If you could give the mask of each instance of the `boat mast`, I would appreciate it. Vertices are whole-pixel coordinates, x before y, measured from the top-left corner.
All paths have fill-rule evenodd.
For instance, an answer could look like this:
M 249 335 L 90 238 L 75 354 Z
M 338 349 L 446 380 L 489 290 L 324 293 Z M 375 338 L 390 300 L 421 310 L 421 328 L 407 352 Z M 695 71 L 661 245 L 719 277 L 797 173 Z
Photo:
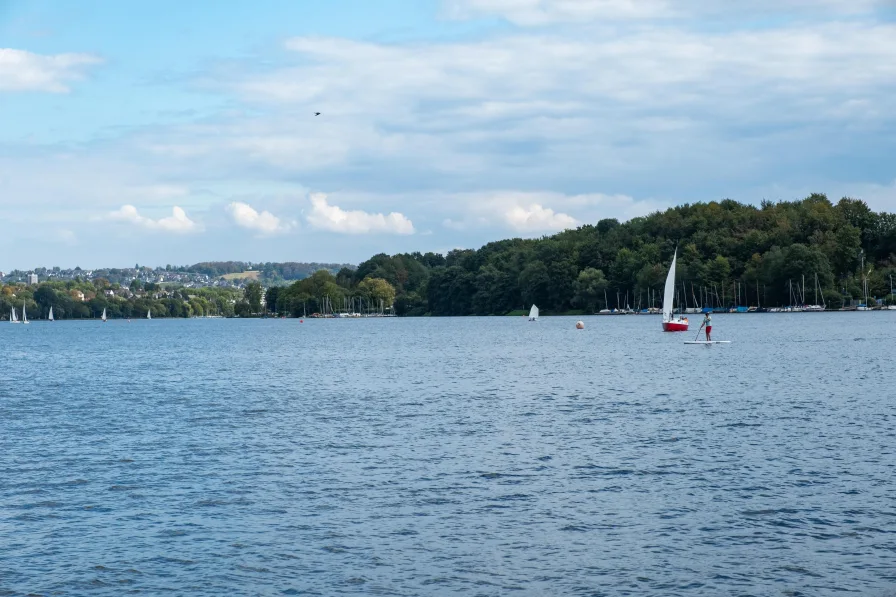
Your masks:
M 864 264 L 864 252 L 862 249 L 861 254 L 861 267 L 863 282 L 863 289 L 864 303 L 867 308 L 867 280 L 865 275 Z

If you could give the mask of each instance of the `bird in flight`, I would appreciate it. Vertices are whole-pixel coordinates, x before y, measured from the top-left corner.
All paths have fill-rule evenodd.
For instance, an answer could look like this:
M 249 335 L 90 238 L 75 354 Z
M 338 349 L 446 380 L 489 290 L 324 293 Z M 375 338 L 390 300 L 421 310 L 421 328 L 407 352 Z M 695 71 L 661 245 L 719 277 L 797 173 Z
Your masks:
M 319 112 L 315 112 L 315 116 L 319 116 L 321 113 Z

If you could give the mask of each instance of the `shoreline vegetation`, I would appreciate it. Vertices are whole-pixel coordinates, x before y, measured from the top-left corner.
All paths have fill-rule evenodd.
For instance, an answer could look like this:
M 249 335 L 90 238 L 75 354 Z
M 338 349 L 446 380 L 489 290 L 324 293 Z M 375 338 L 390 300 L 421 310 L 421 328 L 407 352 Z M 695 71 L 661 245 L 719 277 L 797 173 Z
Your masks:
M 26 306 L 31 320 L 44 319 L 53 306 L 55 319 L 96 319 L 105 308 L 110 318 L 173 317 L 343 316 L 404 316 L 525 315 L 532 304 L 538 305 L 543 315 L 576 315 L 625 313 L 651 314 L 661 307 L 663 286 L 674 249 L 678 248 L 678 276 L 676 282 L 676 310 L 726 312 L 870 310 L 896 304 L 891 288 L 896 275 L 896 214 L 872 212 L 863 201 L 845 197 L 834 204 L 823 194 L 814 194 L 800 201 L 745 205 L 732 200 L 682 205 L 622 223 L 609 219 L 535 239 L 516 238 L 489 243 L 478 249 L 452 250 L 446 255 L 431 253 L 378 254 L 356 266 L 318 270 L 290 284 L 279 275 L 266 289 L 255 279 L 240 287 L 191 288 L 132 280 L 130 284 L 112 283 L 104 278 L 41 282 L 35 286 L 18 282 L 0 286 L 0 317 L 8 320 L 11 309 Z M 184 268 L 224 277 L 244 270 L 242 262 L 219 262 Z M 278 264 L 267 264 L 279 274 Z

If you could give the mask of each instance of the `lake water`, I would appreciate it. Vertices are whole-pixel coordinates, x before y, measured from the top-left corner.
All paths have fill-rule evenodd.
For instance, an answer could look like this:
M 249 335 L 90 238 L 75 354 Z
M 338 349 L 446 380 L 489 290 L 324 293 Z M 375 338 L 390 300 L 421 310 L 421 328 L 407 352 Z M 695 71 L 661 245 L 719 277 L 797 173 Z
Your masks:
M 657 316 L 587 317 L 585 331 L 574 330 L 575 318 L 479 318 L 335 320 L 175 320 L 43 323 L 0 326 L 0 595 L 50 594 L 331 595 L 892 595 L 896 589 L 896 369 L 896 312 L 830 314 L 716 315 L 712 335 L 732 345 L 684 346 L 697 332 L 663 335 Z

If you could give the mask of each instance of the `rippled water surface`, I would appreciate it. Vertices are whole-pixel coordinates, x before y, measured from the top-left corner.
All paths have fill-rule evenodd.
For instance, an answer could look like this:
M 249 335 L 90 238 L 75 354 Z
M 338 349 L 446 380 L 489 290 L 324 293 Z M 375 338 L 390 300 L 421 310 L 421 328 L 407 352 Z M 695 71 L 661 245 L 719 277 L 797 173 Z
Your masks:
M 385 595 L 891 595 L 896 589 L 896 362 L 896 312 L 884 313 L 731 315 L 715 317 L 714 339 L 732 339 L 729 346 L 683 346 L 695 334 L 662 334 L 658 317 L 589 317 L 578 332 L 571 318 L 492 318 L 355 320 L 227 320 L 63 322 L 0 327 L 0 594 Z

